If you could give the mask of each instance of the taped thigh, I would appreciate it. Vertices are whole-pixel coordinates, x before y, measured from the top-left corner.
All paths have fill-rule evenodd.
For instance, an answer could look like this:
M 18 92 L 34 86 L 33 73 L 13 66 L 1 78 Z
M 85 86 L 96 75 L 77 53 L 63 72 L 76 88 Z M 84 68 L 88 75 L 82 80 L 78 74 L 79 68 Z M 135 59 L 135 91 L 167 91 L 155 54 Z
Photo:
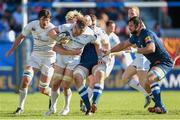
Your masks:
M 155 76 L 155 79 L 159 80 L 163 79 L 162 78 L 159 73 L 155 70 L 150 70 L 148 73 L 148 77 Z
M 31 70 L 25 70 L 23 74 L 24 77 L 29 77 L 27 78 L 32 79 L 34 74 L 33 73 Z
M 66 75 L 64 76 L 63 76 L 62 80 L 69 82 L 73 81 L 72 80 L 72 77 Z
M 53 81 L 58 80 L 62 80 L 63 76 L 62 74 L 54 73 L 52 79 Z

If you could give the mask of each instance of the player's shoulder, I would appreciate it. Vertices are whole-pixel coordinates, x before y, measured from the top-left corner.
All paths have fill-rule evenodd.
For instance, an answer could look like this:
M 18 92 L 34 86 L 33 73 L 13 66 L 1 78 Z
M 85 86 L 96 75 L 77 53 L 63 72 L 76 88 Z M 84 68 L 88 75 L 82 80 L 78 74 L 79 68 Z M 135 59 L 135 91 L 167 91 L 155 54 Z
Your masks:
M 61 25 L 64 27 L 71 28 L 73 27 L 73 24 L 69 23 L 66 23 Z
M 154 34 L 152 33 L 154 32 L 149 29 L 142 29 L 142 34 L 145 35 Z
M 118 38 L 120 38 L 113 32 L 109 34 L 109 37 Z
M 32 20 L 34 21 L 30 21 L 27 25 L 32 26 L 30 27 L 34 26 L 38 26 L 39 24 L 39 20 Z
M 48 28 L 54 28 L 56 26 L 54 24 L 50 22 L 48 26 Z
M 94 32 L 90 27 L 86 27 L 86 28 L 83 34 L 88 35 L 93 35 L 94 37 Z

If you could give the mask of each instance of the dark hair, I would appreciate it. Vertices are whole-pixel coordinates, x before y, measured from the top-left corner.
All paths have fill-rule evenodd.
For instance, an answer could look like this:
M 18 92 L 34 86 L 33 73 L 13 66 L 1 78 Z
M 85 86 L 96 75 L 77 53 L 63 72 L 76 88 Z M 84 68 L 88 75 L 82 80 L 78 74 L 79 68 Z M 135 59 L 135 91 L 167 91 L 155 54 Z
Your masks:
M 47 18 L 51 18 L 51 12 L 47 9 L 43 9 L 39 12 L 38 17 L 39 20 L 41 17 Z
M 92 22 L 96 21 L 97 19 L 97 17 L 93 14 L 88 15 L 91 17 Z
M 110 20 L 106 22 L 106 26 L 108 26 L 112 24 L 114 24 L 116 23 L 112 20 Z
M 141 18 L 136 16 L 134 17 L 133 17 L 127 21 L 129 22 L 127 23 L 132 22 L 133 22 L 133 23 L 135 26 L 136 28 L 140 23 L 141 25 Z
M 84 17 L 77 17 L 77 19 L 76 23 L 79 29 L 80 27 L 81 31 L 83 29 L 86 27 L 86 19 L 85 21 Z

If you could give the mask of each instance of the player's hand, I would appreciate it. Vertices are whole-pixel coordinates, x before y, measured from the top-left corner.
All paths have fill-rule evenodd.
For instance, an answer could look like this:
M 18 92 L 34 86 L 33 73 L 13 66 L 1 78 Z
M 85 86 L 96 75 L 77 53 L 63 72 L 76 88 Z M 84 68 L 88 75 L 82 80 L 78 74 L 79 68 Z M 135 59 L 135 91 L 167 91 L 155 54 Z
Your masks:
M 57 52 L 59 49 L 59 44 L 57 44 L 53 47 L 53 51 Z
M 6 57 L 9 57 L 13 52 L 14 51 L 10 50 L 6 53 Z
M 101 52 L 105 54 L 104 56 L 108 55 L 112 52 L 110 50 L 106 50 L 102 49 Z
M 128 50 L 125 50 L 125 53 L 137 53 L 137 48 L 132 48 Z

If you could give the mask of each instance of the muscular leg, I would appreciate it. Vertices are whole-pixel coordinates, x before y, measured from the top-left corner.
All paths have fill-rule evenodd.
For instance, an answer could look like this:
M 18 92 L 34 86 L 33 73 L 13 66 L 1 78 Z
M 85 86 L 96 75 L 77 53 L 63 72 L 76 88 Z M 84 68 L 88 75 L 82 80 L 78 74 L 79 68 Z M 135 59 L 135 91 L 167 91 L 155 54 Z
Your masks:
M 152 67 L 150 71 L 148 73 L 148 81 L 147 79 L 148 84 L 150 84 L 151 89 L 154 99 L 155 105 L 154 110 L 148 109 L 150 112 L 162 113 L 166 113 L 167 112 L 163 105 L 161 98 L 161 94 L 160 87 L 158 82 L 165 76 L 165 74 L 162 70 L 161 68 L 155 66 L 153 67 Z
M 36 69 L 30 66 L 27 66 L 24 71 L 22 80 L 19 91 L 19 104 L 17 110 L 13 113 L 16 114 L 20 114 L 21 110 L 25 109 L 24 108 L 24 106 L 28 90 L 28 86 L 32 79 L 34 75 L 34 73 L 35 73 L 39 70 L 37 69 Z
M 137 74 L 140 82 L 141 84 L 148 94 L 151 94 L 150 84 L 149 86 L 146 82 L 147 78 L 148 75 L 146 71 L 142 70 L 137 70 Z
M 79 66 L 74 70 L 73 77 L 75 81 L 75 84 L 80 96 L 81 96 L 81 98 L 83 101 L 87 109 L 86 115 L 87 114 L 89 114 L 91 107 L 88 95 L 88 91 L 84 83 L 85 78 L 86 80 L 86 76 L 88 72 L 88 71 L 87 69 L 81 66 Z
M 64 70 L 65 69 L 58 66 L 54 66 L 56 67 L 54 68 L 55 70 L 52 78 L 52 82 L 51 97 L 51 106 L 49 111 L 45 113 L 45 115 L 49 115 L 56 112 L 56 108 L 57 100 L 59 93 L 59 89 L 62 81 Z
M 72 94 L 70 87 L 72 80 L 73 71 L 68 69 L 66 69 L 64 73 L 63 82 L 62 82 L 64 90 L 64 106 L 60 113 L 62 115 L 67 115 L 69 113 L 70 109 L 70 106 L 69 108 Z

